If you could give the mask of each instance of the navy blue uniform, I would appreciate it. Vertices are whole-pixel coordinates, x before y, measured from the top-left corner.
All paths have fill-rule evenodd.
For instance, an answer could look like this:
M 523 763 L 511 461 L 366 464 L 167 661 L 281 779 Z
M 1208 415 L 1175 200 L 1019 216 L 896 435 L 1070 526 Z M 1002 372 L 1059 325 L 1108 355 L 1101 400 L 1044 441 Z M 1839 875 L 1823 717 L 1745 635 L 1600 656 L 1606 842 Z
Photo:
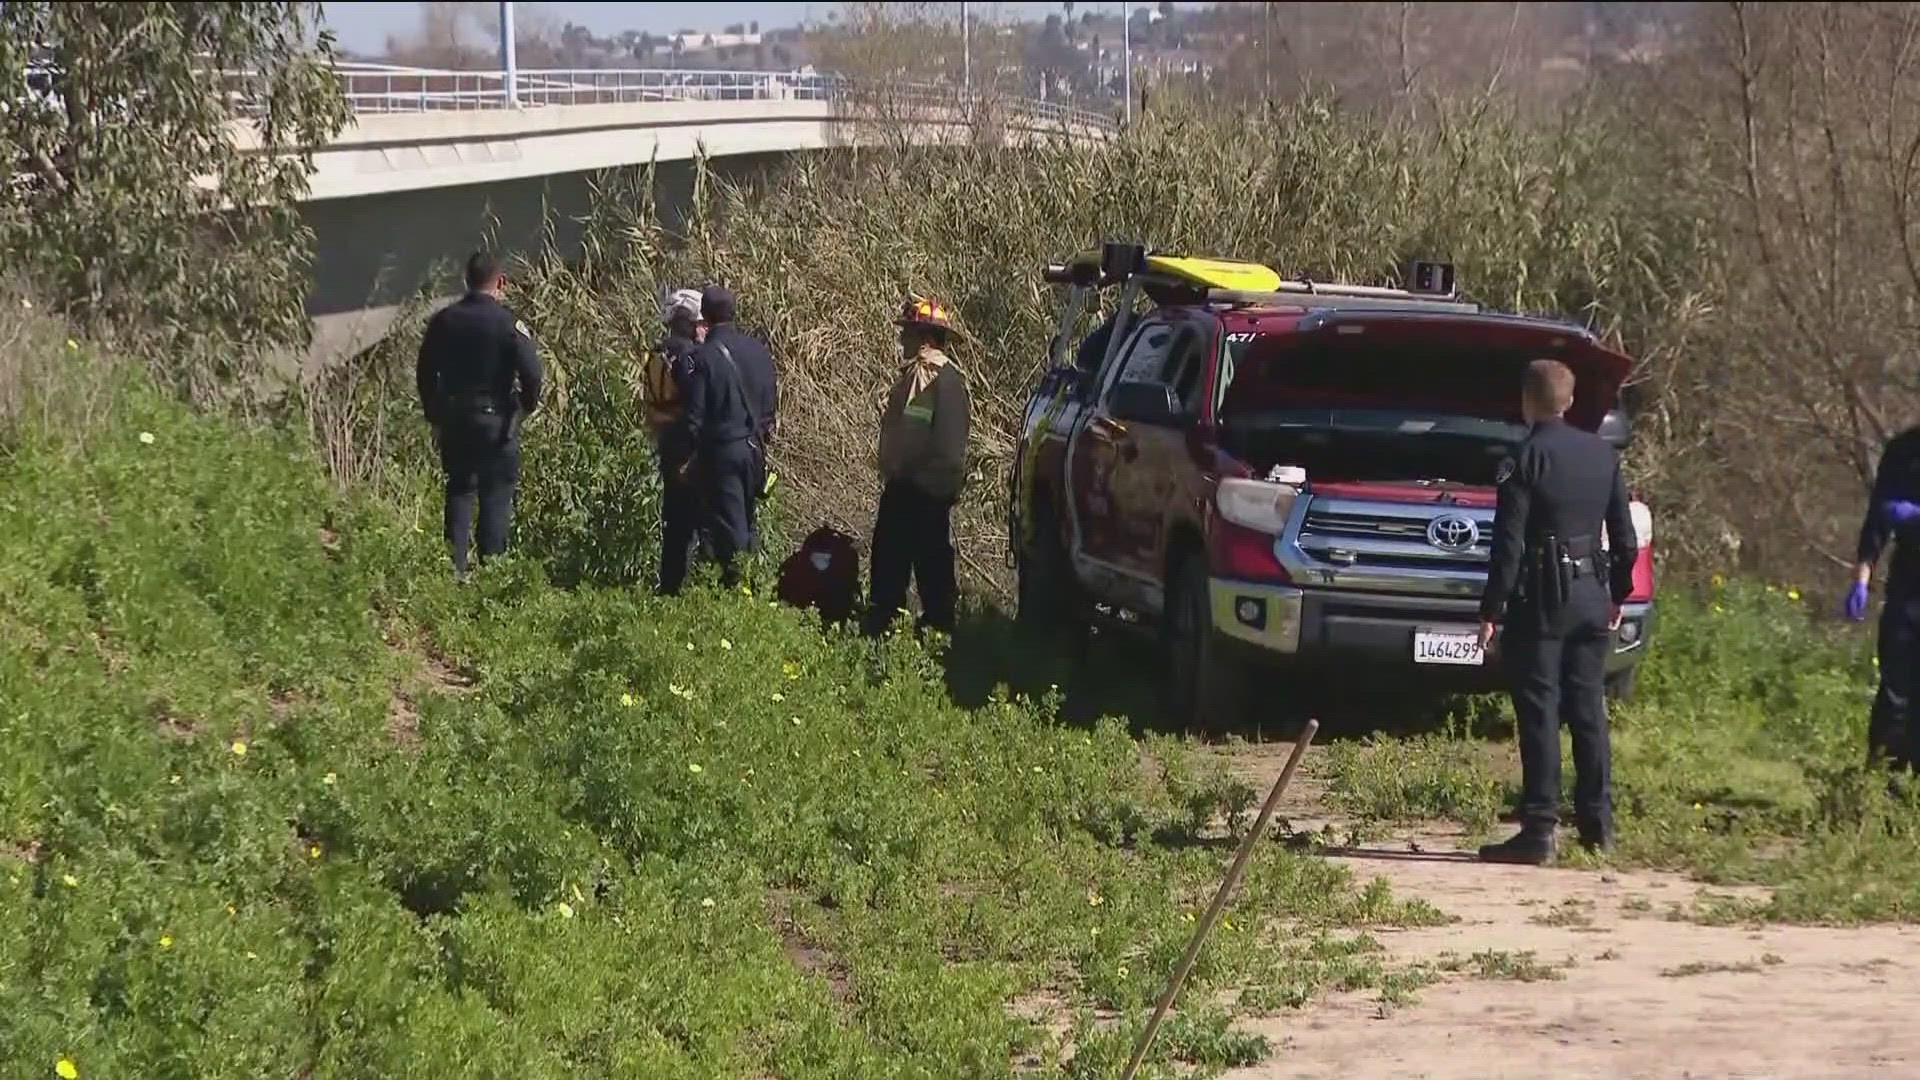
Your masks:
M 1876 471 L 1872 494 L 1859 534 L 1858 562 L 1869 565 L 1878 563 L 1889 539 L 1896 545 L 1885 578 L 1886 601 L 1880 619 L 1878 645 L 1880 683 L 1871 714 L 1869 733 L 1869 755 L 1909 769 L 1920 765 L 1920 719 L 1916 719 L 1916 702 L 1920 696 L 1920 575 L 1920 522 L 1897 526 L 1888 519 L 1885 505 L 1892 500 L 1920 501 L 1920 428 L 1911 428 L 1894 437 L 1885 447 Z
M 764 347 L 727 322 L 711 328 L 707 338 L 694 352 L 683 395 L 680 437 L 692 456 L 688 474 L 697 491 L 708 545 L 722 568 L 723 581 L 730 586 L 738 582 L 737 553 L 751 548 L 755 538 L 755 506 L 764 482 L 764 446 L 771 429 L 777 397 L 772 358 Z M 663 582 L 663 591 L 676 592 L 681 582 Z
M 1576 770 L 1575 810 L 1582 837 L 1597 844 L 1611 838 L 1612 822 L 1608 725 L 1603 686 L 1605 662 L 1611 645 L 1611 612 L 1631 592 L 1631 571 L 1638 549 L 1618 453 L 1601 438 L 1554 419 L 1537 424 L 1501 468 L 1489 576 L 1480 611 L 1483 621 L 1502 623 L 1501 646 L 1518 722 L 1524 781 L 1520 810 L 1526 828 L 1550 832 L 1557 821 L 1561 779 L 1559 729 L 1563 721 L 1571 730 Z M 1611 545 L 1604 559 L 1599 545 L 1603 522 Z
M 456 570 L 466 571 L 477 500 L 479 515 L 479 547 L 482 560 L 506 551 L 515 490 L 520 476 L 519 424 L 538 408 L 543 374 L 530 331 L 494 295 L 473 291 L 430 318 L 417 358 L 416 385 L 422 410 L 435 429 L 445 479 L 444 529 Z

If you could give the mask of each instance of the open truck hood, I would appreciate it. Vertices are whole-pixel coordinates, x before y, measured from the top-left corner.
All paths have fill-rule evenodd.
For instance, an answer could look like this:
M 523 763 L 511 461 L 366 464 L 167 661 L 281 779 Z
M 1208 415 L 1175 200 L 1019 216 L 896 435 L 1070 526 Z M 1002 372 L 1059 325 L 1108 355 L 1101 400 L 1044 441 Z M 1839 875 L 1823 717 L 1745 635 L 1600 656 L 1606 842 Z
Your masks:
M 1249 318 L 1246 327 L 1227 326 L 1234 371 L 1220 410 L 1223 415 L 1278 409 L 1380 409 L 1446 413 L 1519 423 L 1521 373 L 1530 361 L 1544 357 L 1566 363 L 1576 375 L 1575 399 L 1566 420 L 1583 430 L 1594 431 L 1618 401 L 1620 388 L 1634 366 L 1631 358 L 1605 347 L 1585 328 L 1539 319 L 1488 313 L 1332 309 L 1308 311 L 1286 329 L 1261 327 L 1264 320 Z

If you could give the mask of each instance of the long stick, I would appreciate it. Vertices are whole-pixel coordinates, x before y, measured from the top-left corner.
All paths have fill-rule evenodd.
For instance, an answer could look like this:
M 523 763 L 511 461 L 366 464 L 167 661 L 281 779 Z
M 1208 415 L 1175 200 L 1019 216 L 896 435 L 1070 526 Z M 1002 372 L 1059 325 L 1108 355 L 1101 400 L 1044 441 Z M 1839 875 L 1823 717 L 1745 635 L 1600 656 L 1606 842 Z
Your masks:
M 1309 719 L 1299 737 L 1289 757 L 1206 912 L 1201 919 L 1186 949 L 1135 1047 L 1130 1061 L 1120 1080 L 1132 1080 L 1144 1060 L 1159 1026 L 1196 960 L 1204 942 L 1222 913 L 1250 858 L 1254 848 L 1265 832 L 1284 792 L 1318 729 L 1318 721 Z

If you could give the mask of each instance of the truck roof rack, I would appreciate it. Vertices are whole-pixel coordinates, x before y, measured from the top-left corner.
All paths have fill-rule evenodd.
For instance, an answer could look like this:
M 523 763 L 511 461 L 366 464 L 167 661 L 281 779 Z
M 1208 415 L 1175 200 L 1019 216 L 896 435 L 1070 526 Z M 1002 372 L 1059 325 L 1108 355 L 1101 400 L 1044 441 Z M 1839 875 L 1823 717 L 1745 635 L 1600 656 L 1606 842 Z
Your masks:
M 1469 301 L 1384 287 L 1321 284 L 1303 281 L 1285 281 L 1277 291 L 1259 292 L 1218 289 L 1207 290 L 1205 297 L 1207 302 L 1235 307 L 1276 306 L 1293 306 L 1315 308 L 1436 311 L 1472 314 L 1483 311 L 1479 304 Z

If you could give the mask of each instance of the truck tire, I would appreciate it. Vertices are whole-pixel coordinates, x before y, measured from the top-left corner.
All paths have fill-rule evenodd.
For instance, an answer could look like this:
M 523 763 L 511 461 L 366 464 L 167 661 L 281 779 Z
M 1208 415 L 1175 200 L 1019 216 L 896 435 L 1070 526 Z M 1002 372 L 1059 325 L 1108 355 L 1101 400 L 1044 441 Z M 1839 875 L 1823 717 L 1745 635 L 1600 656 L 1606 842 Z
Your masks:
M 1165 704 L 1170 716 L 1203 730 L 1226 729 L 1239 723 L 1245 703 L 1243 674 L 1222 647 L 1223 643 L 1213 627 L 1207 568 L 1204 558 L 1192 553 L 1182 560 L 1172 578 L 1162 627 L 1165 659 Z
M 1632 702 L 1636 688 L 1638 667 L 1634 666 L 1615 673 L 1604 680 L 1605 697 L 1612 702 Z
M 1049 512 L 1041 507 L 1033 519 L 1033 543 L 1023 546 L 1016 570 L 1016 624 L 1035 630 L 1077 629 L 1075 622 L 1085 618 L 1078 603 L 1078 588 L 1055 521 Z

